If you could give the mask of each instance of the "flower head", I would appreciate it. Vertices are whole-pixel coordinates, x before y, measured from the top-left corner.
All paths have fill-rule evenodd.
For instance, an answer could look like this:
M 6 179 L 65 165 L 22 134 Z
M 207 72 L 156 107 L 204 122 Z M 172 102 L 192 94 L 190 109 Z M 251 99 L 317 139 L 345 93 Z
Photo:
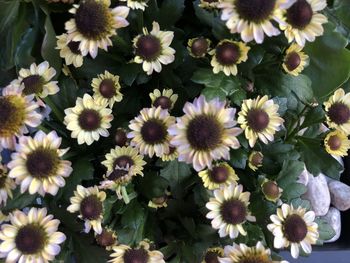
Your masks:
M 111 122 L 113 119 L 112 110 L 107 107 L 107 102 L 103 103 L 97 103 L 95 99 L 86 93 L 83 98 L 77 98 L 76 105 L 75 107 L 66 109 L 65 112 L 64 124 L 67 125 L 68 130 L 72 131 L 71 136 L 73 138 L 78 138 L 78 144 L 86 143 L 87 145 L 91 145 L 94 141 L 98 141 L 101 136 L 105 137 L 109 136 L 108 130 L 111 126 Z
M 6 204 L 8 197 L 12 198 L 13 197 L 12 192 L 16 187 L 16 185 L 12 178 L 11 179 L 8 175 L 8 170 L 6 166 L 1 163 L 1 154 L 0 157 L 0 208 L 2 204 L 3 205 L 7 205 Z
M 85 221 L 85 226 L 84 231 L 87 233 L 91 231 L 91 226 L 97 234 L 101 234 L 103 229 L 102 230 L 103 209 L 104 211 L 103 202 L 106 197 L 106 193 L 103 191 L 99 191 L 97 186 L 86 188 L 78 184 L 76 191 L 74 191 L 74 196 L 70 198 L 71 205 L 66 208 L 71 213 L 80 212 L 78 217 Z
M 70 65 L 73 64 L 73 66 L 77 68 L 82 66 L 83 64 L 83 57 L 81 52 L 79 49 L 80 42 L 74 41 L 69 41 L 68 36 L 67 34 L 63 34 L 59 36 L 57 36 L 57 45 L 56 49 L 60 50 L 60 57 L 65 59 L 65 61 L 66 65 Z
M 211 247 L 213 248 L 208 248 L 203 256 L 203 261 L 202 259 L 201 263 L 217 263 L 219 262 L 219 258 L 224 256 L 224 250 L 220 247 Z
M 262 192 L 267 200 L 268 200 L 272 202 L 281 202 L 280 198 L 282 194 L 283 190 L 283 189 L 278 186 L 277 182 L 266 179 L 262 182 L 261 186 Z
M 253 170 L 254 171 L 258 170 L 258 168 L 262 166 L 263 160 L 264 155 L 260 152 L 254 151 L 253 150 L 249 156 L 248 160 L 248 164 L 249 168 Z
M 167 191 L 161 196 L 155 197 L 150 200 L 148 204 L 148 208 L 149 207 L 157 209 L 161 208 L 166 207 L 168 206 L 167 202 L 171 193 Z
M 142 65 L 144 71 L 149 75 L 150 75 L 155 71 L 159 73 L 162 69 L 162 64 L 166 65 L 172 63 L 175 59 L 175 50 L 169 46 L 173 40 L 174 34 L 172 31 L 161 31 L 158 22 L 153 22 L 153 27 L 151 32 L 148 32 L 147 28 L 143 28 L 143 34 L 138 36 L 134 38 L 133 43 L 135 54 L 134 62 Z
M 35 127 L 39 126 L 42 120 L 42 115 L 36 112 L 39 107 L 33 100 L 35 95 L 29 95 L 27 96 L 22 93 L 24 86 L 16 86 L 10 85 L 2 90 L 2 95 L 0 98 L 0 146 L 5 148 L 14 149 L 16 141 L 16 137 L 18 137 L 28 132 L 27 126 L 31 127 Z
M 160 106 L 163 109 L 171 110 L 174 106 L 178 98 L 178 95 L 173 93 L 173 90 L 171 89 L 163 89 L 162 93 L 160 90 L 156 89 L 151 93 L 149 95 L 152 101 L 152 106 L 156 108 Z
M 328 133 L 325 138 L 324 141 L 325 148 L 328 153 L 334 155 L 343 157 L 348 155 L 348 151 L 350 148 L 350 141 L 346 135 L 341 131 L 336 130 Z
M 102 232 L 99 234 L 98 235 L 95 231 L 95 238 L 98 245 L 103 247 L 107 250 L 109 251 L 112 250 L 113 246 L 117 245 L 118 243 L 117 239 L 117 235 L 115 231 L 109 228 L 103 228 Z
M 9 214 L 10 224 L 4 224 L 1 226 L 0 237 L 0 258 L 6 258 L 6 262 L 47 262 L 51 261 L 59 254 L 61 249 L 59 245 L 64 242 L 66 238 L 64 234 L 57 231 L 60 221 L 47 214 L 46 208 L 32 208 L 26 213 L 17 210 Z
M 236 149 L 240 147 L 239 141 L 236 137 L 241 133 L 241 129 L 236 127 L 236 122 L 234 118 L 236 110 L 232 108 L 226 108 L 225 103 L 215 99 L 206 102 L 205 96 L 200 96 L 191 103 L 186 103 L 183 110 L 185 115 L 177 119 L 177 123 L 169 128 L 169 132 L 173 137 L 171 140 L 171 144 L 176 147 L 179 154 L 179 161 L 184 161 L 187 163 L 192 163 L 195 170 L 199 171 L 207 167 L 211 168 L 213 160 L 225 159 L 229 160 L 229 148 Z
M 291 253 L 293 258 L 298 258 L 299 254 L 299 248 L 300 246 L 305 253 L 309 254 L 312 250 L 311 245 L 316 243 L 319 236 L 317 223 L 314 222 L 315 218 L 315 213 L 312 211 L 305 212 L 307 211 L 305 209 L 300 207 L 296 208 L 287 204 L 283 204 L 282 207 L 277 209 L 277 214 L 270 216 L 272 223 L 267 226 L 268 228 L 273 234 L 275 236 L 274 241 L 274 247 L 278 249 L 284 248 L 291 247 Z
M 268 96 L 264 95 L 261 99 L 259 95 L 256 99 L 249 99 L 243 101 L 241 110 L 238 114 L 238 123 L 241 124 L 241 128 L 245 131 L 245 136 L 249 141 L 249 145 L 253 148 L 258 138 L 264 143 L 266 144 L 270 141 L 274 141 L 274 134 L 279 131 L 284 121 L 278 114 L 278 110 L 279 106 L 273 102 L 273 100 L 268 100 Z
M 214 197 L 210 199 L 206 206 L 210 211 L 207 215 L 207 218 L 212 219 L 211 223 L 213 228 L 218 230 L 220 237 L 224 237 L 229 235 L 231 239 L 235 238 L 240 234 L 245 236 L 248 233 L 244 230 L 243 225 L 247 220 L 253 222 L 255 221 L 255 217 L 251 215 L 248 209 L 250 194 L 249 192 L 243 192 L 243 186 L 239 185 L 231 184 L 232 185 L 215 190 L 214 191 Z
M 188 45 L 187 49 L 188 49 L 190 55 L 195 58 L 201 58 L 206 56 L 206 55 L 210 50 L 211 41 L 209 39 L 202 37 L 196 37 L 198 38 L 193 38 L 188 40 Z
M 225 73 L 224 74 L 228 76 L 233 75 L 237 75 L 237 64 L 244 62 L 248 59 L 248 51 L 251 49 L 243 43 L 226 39 L 221 41 L 220 41 L 218 45 L 209 53 L 214 56 L 212 56 L 211 64 L 213 68 L 213 72 L 216 74 L 221 71 Z
M 172 161 L 178 158 L 178 152 L 176 148 L 171 146 L 169 148 L 169 152 L 167 154 L 163 154 L 163 156 L 161 156 L 162 161 Z
M 127 6 L 132 9 L 135 10 L 135 9 L 139 9 L 143 11 L 144 11 L 147 6 L 147 2 L 150 0 L 121 0 L 119 1 L 126 2 L 127 2 Z
M 112 9 L 110 7 L 110 0 L 82 0 L 79 4 L 74 6 L 70 11 L 70 13 L 74 14 L 74 18 L 66 22 L 65 27 L 67 31 L 69 41 L 79 42 L 79 49 L 84 57 L 89 53 L 94 58 L 98 55 L 98 47 L 107 51 L 108 46 L 112 46 L 111 37 L 117 35 L 116 30 L 130 25 L 126 19 L 129 13 L 129 8 L 124 6 L 119 6 Z
M 308 55 L 307 55 L 303 52 L 302 51 L 302 47 L 301 47 L 296 44 L 292 44 L 287 50 L 284 59 L 282 66 L 285 71 L 289 74 L 294 76 L 298 76 L 304 69 L 308 62 Z

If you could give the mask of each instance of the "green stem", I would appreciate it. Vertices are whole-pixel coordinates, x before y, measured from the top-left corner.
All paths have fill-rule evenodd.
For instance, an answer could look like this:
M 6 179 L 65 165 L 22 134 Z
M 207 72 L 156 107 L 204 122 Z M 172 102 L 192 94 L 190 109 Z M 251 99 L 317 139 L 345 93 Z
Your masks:
M 308 109 L 310 107 L 307 105 L 305 105 L 303 109 L 299 115 L 299 116 L 296 120 L 296 121 L 292 123 L 291 128 L 294 128 L 290 131 L 292 132 L 287 133 L 286 140 L 287 141 L 288 141 L 292 138 L 299 132 L 300 126 L 300 120 L 301 118 Z M 295 128 L 292 127 L 295 126 Z
M 126 192 L 126 187 L 124 186 L 122 186 L 121 189 L 123 199 L 126 205 L 127 204 L 130 202 L 130 201 L 127 191 Z
M 64 116 L 63 114 L 53 102 L 51 99 L 52 98 L 46 97 L 44 100 L 47 105 L 49 106 L 56 117 L 60 122 L 63 122 Z

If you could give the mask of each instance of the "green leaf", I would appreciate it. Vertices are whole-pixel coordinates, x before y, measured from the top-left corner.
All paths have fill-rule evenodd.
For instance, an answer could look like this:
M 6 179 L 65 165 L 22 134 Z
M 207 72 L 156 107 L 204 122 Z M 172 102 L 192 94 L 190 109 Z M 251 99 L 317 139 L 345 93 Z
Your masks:
M 318 224 L 319 239 L 322 243 L 322 241 L 328 240 L 334 237 L 336 233 L 335 232 L 333 228 L 329 225 L 327 221 L 321 218 L 316 218 L 315 222 Z
M 333 7 L 333 11 L 334 9 L 336 16 L 337 14 L 337 18 L 341 20 L 342 24 L 343 22 L 350 30 L 350 18 L 349 14 L 350 6 L 350 1 L 338 0 L 334 0 Z
M 108 252 L 103 248 L 96 245 L 93 245 L 94 239 L 90 236 L 88 236 L 84 234 L 80 234 L 74 233 L 72 237 L 73 244 L 74 250 L 74 254 L 76 258 L 76 262 L 92 263 L 101 262 L 107 262 L 108 260 Z
M 282 198 L 287 200 L 288 202 L 291 200 L 299 197 L 305 193 L 306 193 L 307 189 L 305 186 L 305 185 L 298 183 L 292 183 L 283 188 Z
M 160 176 L 166 179 L 169 183 L 171 187 L 175 187 L 178 185 L 189 176 L 191 175 L 191 172 L 190 167 L 188 164 L 174 160 L 175 161 L 168 162 L 166 166 L 160 171 Z
M 329 177 L 338 180 L 343 169 L 342 165 L 328 153 L 325 150 L 320 139 L 316 139 L 304 137 L 298 137 L 298 141 L 297 146 L 302 158 L 305 163 L 307 170 L 312 174 L 316 176 L 320 173 L 323 173 Z
M 242 149 L 232 150 L 231 149 L 230 156 L 230 163 L 234 168 L 245 169 L 248 158 L 248 154 L 247 153 L 244 149 L 240 148 Z
M 296 198 L 294 199 L 290 202 L 295 208 L 300 207 L 302 207 L 306 209 L 306 210 L 310 210 L 311 209 L 311 205 L 309 201 L 307 200 L 305 200 L 300 198 Z
M 159 14 L 159 23 L 161 26 L 166 28 L 171 26 L 175 24 L 180 18 L 183 12 L 185 7 L 184 2 L 184 0 L 163 0 L 162 3 Z
M 288 187 L 293 184 L 295 184 L 298 178 L 304 169 L 304 163 L 299 161 L 289 160 L 288 160 L 283 163 L 282 169 L 278 175 L 277 180 L 279 186 L 284 189 Z
M 20 4 L 20 1 L 18 0 L 12 0 L 10 1 L 4 1 L 0 2 L 0 33 L 4 30 L 5 30 L 15 22 L 17 17 Z
M 31 195 L 27 192 L 26 192 L 22 194 L 18 188 L 13 194 L 13 198 L 12 199 L 8 199 L 6 206 L 1 208 L 1 211 L 5 213 L 8 213 L 16 209 L 21 209 L 31 205 L 34 203 L 37 196 L 36 194 L 32 195 Z
M 334 31 L 334 25 L 329 23 L 324 26 L 325 32 L 323 36 L 317 38 L 315 42 L 309 43 L 306 46 L 304 50 L 309 55 L 310 61 L 310 65 L 303 71 L 312 81 L 312 86 L 314 94 L 319 101 L 322 102 L 339 87 L 350 77 L 350 51 L 346 49 L 347 41 L 342 35 Z

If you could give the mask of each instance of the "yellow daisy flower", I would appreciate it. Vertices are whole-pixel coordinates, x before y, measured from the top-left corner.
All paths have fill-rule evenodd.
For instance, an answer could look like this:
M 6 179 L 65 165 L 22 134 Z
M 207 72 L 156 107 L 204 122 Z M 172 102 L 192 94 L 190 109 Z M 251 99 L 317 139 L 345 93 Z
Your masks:
M 71 205 L 67 207 L 67 211 L 71 213 L 80 212 L 78 217 L 85 221 L 84 230 L 85 233 L 89 233 L 92 227 L 97 234 L 101 234 L 103 229 L 102 230 L 103 209 L 104 211 L 103 202 L 106 198 L 106 193 L 103 191 L 99 191 L 97 186 L 86 188 L 78 184 L 76 192 L 74 190 L 74 196 L 70 198 Z
M 26 95 L 30 95 L 34 94 L 40 98 L 44 98 L 49 95 L 53 95 L 60 91 L 56 81 L 52 81 L 52 78 L 56 75 L 56 71 L 54 68 L 50 67 L 48 62 L 45 61 L 37 65 L 35 63 L 31 64 L 29 69 L 20 69 L 18 76 L 18 79 L 13 80 L 10 85 L 20 87 L 23 83 L 24 87 L 22 92 Z
M 166 207 L 168 206 L 167 202 L 171 193 L 167 191 L 164 194 L 164 195 L 157 197 L 151 199 L 148 204 L 148 207 L 154 208 L 156 209 Z
M 242 42 L 238 42 L 226 39 L 220 41 L 216 48 L 209 52 L 212 56 L 211 65 L 213 68 L 214 75 L 222 71 L 227 76 L 233 75 L 237 75 L 237 65 L 244 62 L 248 59 L 248 51 L 251 49 Z
M 303 52 L 302 51 L 302 47 L 296 44 L 292 44 L 287 50 L 284 58 L 282 66 L 286 73 L 290 74 L 294 76 L 298 76 L 304 69 L 308 62 L 309 57 Z
M 92 83 L 94 94 L 93 96 L 97 103 L 100 104 L 108 104 L 110 108 L 112 108 L 115 102 L 119 102 L 123 100 L 123 95 L 120 91 L 121 87 L 119 81 L 119 76 L 117 75 L 113 75 L 107 71 L 104 72 L 106 73 L 98 75 L 98 78 L 93 78 Z
M 344 89 L 337 89 L 334 93 L 329 99 L 328 101 L 324 102 L 325 110 L 327 114 L 326 119 L 327 117 L 327 123 L 329 127 L 339 130 L 348 135 L 350 134 L 350 93 L 345 93 Z
M 117 239 L 117 235 L 115 231 L 109 228 L 103 228 L 102 232 L 99 234 L 98 235 L 95 231 L 95 238 L 98 245 L 105 248 L 108 251 L 112 250 L 113 246 L 117 245 L 118 243 Z
M 53 215 L 47 214 L 46 208 L 32 208 L 26 213 L 17 210 L 9 214 L 9 218 L 11 222 L 10 224 L 4 224 L 1 226 L 0 237 L 0 258 L 5 258 L 7 262 L 46 262 L 53 261 L 56 255 L 57 255 L 61 252 L 60 244 L 65 241 L 66 237 L 63 233 L 57 231 L 60 221 L 53 218 Z
M 207 169 L 200 172 L 198 174 L 201 178 L 205 187 L 211 190 L 217 189 L 225 185 L 236 184 L 239 179 L 235 172 L 235 170 L 229 165 L 225 162 L 221 162 L 216 164 L 210 169 Z
M 157 108 L 154 107 L 150 108 L 145 108 L 141 110 L 140 115 L 133 120 L 130 121 L 129 127 L 132 131 L 126 136 L 132 139 L 130 145 L 136 147 L 139 152 L 144 155 L 161 157 L 165 154 L 169 153 L 170 149 L 170 142 L 169 144 L 170 137 L 167 130 L 171 125 L 175 123 L 175 118 L 169 115 L 169 112 L 159 107 Z
M 236 149 L 240 147 L 237 137 L 242 131 L 239 127 L 235 127 L 236 123 L 234 119 L 236 110 L 232 108 L 226 108 L 226 102 L 223 102 L 216 98 L 207 102 L 204 96 L 200 96 L 191 103 L 186 103 L 183 110 L 185 115 L 177 119 L 177 123 L 169 128 L 168 131 L 173 138 L 171 140 L 171 145 L 177 148 L 179 155 L 179 161 L 183 161 L 187 163 L 192 163 L 195 170 L 200 171 L 207 167 L 211 168 L 213 160 L 218 160 L 223 159 L 227 160 L 230 158 L 229 153 L 230 148 Z
M 135 9 L 139 9 L 143 11 L 144 11 L 147 6 L 147 4 L 148 0 L 119 0 L 123 2 L 127 2 L 127 6 L 132 9 L 135 10 Z
M 343 157 L 348 155 L 348 151 L 350 148 L 350 141 L 346 135 L 343 132 L 335 130 L 336 131 L 329 132 L 325 138 L 324 141 L 325 148 L 328 153 L 334 155 Z
M 209 39 L 202 37 L 196 37 L 198 38 L 193 38 L 188 40 L 188 45 L 187 49 L 188 49 L 190 55 L 195 58 L 201 58 L 206 56 L 206 55 L 210 50 L 211 41 Z
M 131 262 L 154 263 L 165 263 L 163 254 L 160 251 L 156 250 L 151 250 L 149 244 L 145 242 L 140 242 L 138 246 L 136 247 L 131 247 L 123 244 L 116 246 L 113 247 L 113 253 L 110 255 L 111 259 L 107 262 L 114 263 L 127 263 Z
M 171 146 L 169 148 L 169 153 L 165 154 L 162 155 L 164 156 L 161 156 L 162 161 L 172 161 L 178 158 L 178 152 L 176 148 Z
M 152 31 L 148 32 L 147 28 L 143 28 L 143 34 L 138 36 L 134 38 L 133 43 L 135 54 L 134 62 L 142 65 L 144 71 L 149 75 L 150 75 L 155 71 L 159 73 L 162 69 L 162 64 L 167 65 L 171 63 L 175 60 L 175 50 L 169 46 L 173 40 L 174 34 L 172 31 L 161 31 L 158 23 L 153 21 L 152 27 Z
M 76 105 L 75 107 L 66 109 L 65 112 L 64 124 L 66 125 L 68 130 L 72 131 L 71 136 L 73 138 L 77 138 L 79 144 L 87 143 L 87 145 L 91 145 L 95 141 L 99 140 L 100 136 L 106 137 L 110 136 L 108 130 L 111 126 L 111 122 L 113 119 L 112 110 L 107 107 L 107 103 L 97 103 L 95 99 L 88 94 L 84 94 L 83 98 L 77 98 Z
M 274 247 L 278 249 L 286 248 L 290 246 L 291 248 L 291 254 L 293 258 L 298 258 L 299 254 L 300 246 L 304 252 L 308 254 L 312 252 L 311 244 L 316 244 L 319 236 L 317 223 L 314 222 L 315 218 L 315 213 L 312 211 L 305 212 L 307 211 L 305 209 L 300 207 L 296 208 L 287 204 L 283 204 L 282 207 L 277 209 L 277 214 L 269 216 L 272 222 L 267 227 L 273 234 L 275 236 L 274 241 Z
M 254 171 L 258 170 L 258 168 L 262 166 L 263 161 L 263 157 L 264 157 L 262 153 L 261 152 L 253 151 L 249 156 L 248 160 L 248 164 L 249 168 L 253 170 Z
M 237 244 L 233 243 L 233 246 L 225 246 L 224 252 L 225 256 L 219 259 L 219 263 L 237 263 L 248 262 L 255 263 L 253 262 L 264 263 L 289 263 L 286 261 L 275 261 L 271 259 L 271 249 L 266 249 L 259 240 L 256 245 L 257 246 L 249 247 L 244 244 Z
M 9 177 L 15 179 L 17 184 L 21 186 L 21 193 L 27 191 L 31 194 L 39 193 L 43 197 L 47 192 L 52 195 L 56 195 L 60 187 L 65 186 L 65 177 L 69 177 L 72 171 L 71 162 L 66 160 L 62 160 L 63 155 L 70 149 L 59 149 L 62 140 L 54 130 L 48 134 L 41 131 L 38 131 L 33 138 L 28 136 L 23 136 L 19 138 L 19 142 L 16 146 L 16 152 L 11 155 L 12 160 L 8 163 L 8 167 L 10 170 Z
M 219 262 L 219 258 L 224 256 L 224 250 L 220 247 L 214 247 L 212 248 L 208 248 L 205 253 L 201 262 L 202 263 L 213 263 Z
M 284 121 L 279 115 L 278 112 L 279 106 L 272 101 L 274 100 L 268 100 L 268 96 L 266 95 L 262 97 L 258 96 L 256 99 L 252 99 L 244 100 L 241 107 L 241 110 L 238 114 L 238 123 L 241 124 L 241 128 L 245 131 L 245 136 L 249 141 L 250 148 L 254 146 L 258 138 L 264 143 L 266 144 L 270 141 L 274 141 L 274 134 L 281 129 L 281 127 Z
M 313 42 L 317 36 L 321 36 L 324 31 L 322 25 L 328 21 L 327 17 L 322 14 L 317 13 L 327 7 L 327 0 L 294 0 L 291 5 L 286 11 L 284 15 L 284 22 L 280 24 L 280 28 L 284 31 L 285 35 L 289 42 L 295 41 L 300 46 L 305 46 L 306 41 Z
M 12 198 L 13 197 L 12 192 L 16 187 L 16 185 L 14 181 L 8 176 L 8 170 L 6 166 L 1 163 L 2 157 L 1 159 L 1 154 L 0 157 L 0 207 L 1 205 L 5 206 L 7 202 L 8 197 Z
M 33 101 L 34 95 L 25 96 L 22 92 L 24 87 L 23 85 L 19 86 L 14 86 L 10 85 L 2 90 L 2 96 L 0 96 L 0 148 L 2 147 L 11 149 L 15 149 L 16 138 L 29 132 L 26 126 L 35 127 L 40 126 L 42 119 L 42 115 L 36 112 L 39 107 L 39 105 Z
M 68 39 L 68 35 L 67 34 L 63 34 L 59 36 L 57 36 L 57 45 L 56 49 L 60 50 L 60 57 L 65 59 L 65 61 L 66 65 L 70 65 L 73 64 L 73 66 L 77 68 L 82 66 L 83 64 L 83 57 L 81 52 L 79 49 L 80 42 L 73 41 L 69 41 Z
M 70 13 L 74 14 L 74 18 L 66 22 L 65 27 L 68 34 L 68 40 L 71 41 L 80 42 L 79 49 L 84 57 L 89 53 L 92 58 L 97 57 L 99 47 L 107 52 L 108 46 L 112 46 L 111 37 L 117 35 L 116 30 L 130 25 L 126 19 L 129 13 L 129 8 L 124 6 L 119 6 L 112 9 L 110 7 L 110 0 L 83 0 L 77 5 L 72 5 L 75 7 L 69 10 Z
M 162 93 L 160 90 L 156 89 L 151 93 L 149 95 L 152 101 L 152 106 L 157 108 L 158 107 L 160 106 L 162 109 L 166 109 L 169 110 L 173 108 L 178 98 L 178 96 L 177 94 L 173 94 L 173 90 L 171 89 L 163 89 Z
M 232 239 L 236 238 L 240 234 L 244 236 L 247 234 L 243 227 L 244 222 L 248 221 L 255 222 L 255 217 L 251 215 L 248 209 L 249 204 L 250 192 L 243 192 L 243 186 L 239 185 L 231 184 L 231 185 L 215 190 L 214 191 L 214 198 L 210 198 L 210 199 L 206 206 L 210 211 L 206 216 L 207 218 L 212 220 L 211 223 L 213 228 L 218 229 L 219 237 L 224 237 L 228 235 Z
M 264 179 L 264 180 L 261 185 L 262 192 L 267 200 L 273 202 L 277 203 L 281 203 L 280 197 L 282 196 L 283 189 L 278 186 L 277 182 L 268 180 L 269 179 Z
M 252 0 L 220 0 L 218 6 L 222 11 L 221 20 L 226 21 L 226 25 L 229 29 L 231 33 L 239 33 L 244 42 L 248 42 L 254 40 L 258 43 L 263 43 L 265 33 L 268 37 L 279 35 L 280 31 L 274 26 L 273 21 L 279 23 L 283 22 L 283 11 L 292 4 L 293 0 L 264 0 L 260 1 Z

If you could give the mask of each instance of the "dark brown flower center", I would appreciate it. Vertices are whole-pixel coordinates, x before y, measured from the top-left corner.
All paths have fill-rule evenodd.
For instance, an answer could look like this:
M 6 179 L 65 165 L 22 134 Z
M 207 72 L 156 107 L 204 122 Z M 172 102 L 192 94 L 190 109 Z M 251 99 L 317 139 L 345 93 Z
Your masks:
M 108 180 L 115 181 L 123 177 L 128 174 L 128 171 L 121 169 L 114 169 L 113 172 L 108 175 Z
M 144 60 L 151 61 L 157 58 L 161 50 L 161 45 L 160 40 L 156 37 L 152 35 L 144 35 L 139 38 L 136 44 L 136 55 L 137 55 L 143 58 Z
M 225 42 L 217 46 L 216 51 L 216 58 L 220 64 L 225 65 L 230 65 L 235 64 L 238 60 L 240 56 L 240 51 L 239 47 L 235 44 L 230 42 Z
M 311 5 L 305 0 L 297 0 L 287 11 L 286 18 L 287 16 L 287 22 L 293 26 L 295 28 L 299 29 L 303 29 L 311 22 L 313 15 L 313 11 Z
M 328 140 L 328 144 L 331 150 L 337 150 L 341 147 L 342 143 L 342 142 L 341 138 L 336 135 L 332 135 L 334 136 L 330 136 Z
M 15 238 L 15 241 L 16 247 L 21 253 L 26 254 L 35 254 L 41 251 L 44 247 L 47 240 L 46 234 L 43 229 L 38 226 L 31 224 L 23 226 L 19 229 Z
M 89 0 L 82 2 L 76 12 L 75 16 L 75 20 L 76 26 L 79 32 L 85 37 L 89 39 L 99 39 L 103 38 L 108 31 L 110 26 L 109 17 L 110 16 L 109 12 L 108 7 L 103 4 L 97 2 L 93 0 Z
M 235 6 L 238 13 L 240 17 L 241 18 L 245 20 L 257 23 L 261 22 L 268 19 L 272 13 L 275 7 L 276 1 L 277 0 L 239 0 L 235 1 Z
M 206 38 L 201 37 L 194 40 L 191 47 L 191 51 L 194 56 L 200 57 L 204 56 L 207 52 L 209 47 L 209 44 Z
M 167 198 L 168 200 L 167 195 L 163 195 L 163 196 L 152 198 L 152 202 L 158 205 L 160 205 L 164 204 L 167 200 Z
M 16 108 L 9 100 L 4 97 L 1 97 L 0 100 L 0 130 L 4 127 L 6 127 L 11 120 L 11 118 L 16 112 Z
M 197 150 L 210 150 L 216 148 L 221 142 L 223 129 L 222 125 L 218 122 L 214 116 L 203 115 L 199 115 L 189 122 L 187 129 L 187 138 L 192 147 Z
M 103 97 L 109 99 L 113 97 L 116 94 L 116 90 L 114 81 L 110 79 L 105 79 L 100 83 L 99 90 L 100 92 Z
M 172 102 L 169 97 L 163 96 L 158 97 L 154 102 L 153 105 L 155 107 L 159 107 L 159 106 L 163 109 L 170 109 L 172 106 Z
M 47 177 L 55 175 L 59 162 L 59 158 L 56 152 L 52 150 L 41 148 L 39 148 L 28 154 L 26 162 L 26 166 L 28 171 L 33 177 L 38 178 L 47 178 Z
M 115 242 L 116 240 L 114 236 L 112 231 L 109 231 L 105 229 L 103 229 L 102 233 L 97 235 L 96 237 L 96 241 L 100 246 L 105 247 L 112 246 Z
M 306 237 L 308 230 L 307 231 L 307 226 L 305 222 L 299 215 L 293 214 L 286 218 L 285 222 L 284 223 L 284 233 L 288 241 L 297 243 L 301 241 Z
M 126 168 L 131 167 L 134 163 L 133 159 L 129 156 L 125 155 L 121 156 L 118 156 L 120 157 L 116 158 L 113 164 L 114 168 L 118 166 L 120 168 Z
M 1 169 L 0 171 L 0 189 L 4 188 L 5 186 L 6 181 L 7 177 L 2 171 Z
M 148 144 L 156 144 L 161 143 L 166 139 L 167 133 L 165 126 L 160 120 L 150 119 L 144 123 L 141 129 L 141 135 L 144 141 Z
M 101 121 L 101 117 L 99 113 L 95 110 L 89 109 L 84 109 L 80 114 L 78 118 L 78 122 L 80 127 L 84 130 L 89 131 L 93 131 L 99 128 L 100 128 Z
M 261 165 L 263 161 L 263 156 L 260 152 L 256 152 L 252 157 L 251 161 L 252 165 L 257 167 Z
M 25 116 L 26 116 L 25 109 L 26 107 L 24 98 L 20 96 L 12 95 L 0 97 L 0 137 L 10 137 L 17 133 L 24 124 Z
M 223 183 L 228 179 L 229 175 L 229 170 L 224 166 L 216 166 L 218 167 L 214 167 L 209 173 L 209 174 L 211 181 L 212 181 L 219 184 L 222 183 Z
M 127 142 L 128 139 L 127 138 L 126 132 L 122 129 L 117 129 L 116 133 L 115 134 L 115 139 L 116 145 L 120 146 L 121 147 L 125 146 Z
M 43 79 L 38 75 L 32 75 L 23 79 L 22 82 L 24 85 L 23 93 L 26 95 L 37 94 L 41 93 L 43 90 Z
M 246 218 L 247 212 L 245 204 L 242 201 L 238 200 L 227 200 L 229 201 L 225 201 L 222 205 L 221 212 L 223 218 L 226 223 L 233 224 L 233 225 L 240 224 L 244 222 Z
M 123 257 L 124 262 L 127 263 L 147 263 L 149 258 L 148 252 L 144 249 L 142 248 L 138 248 L 140 249 L 130 249 L 126 251 Z
M 80 42 L 75 41 L 71 41 L 67 44 L 72 53 L 76 54 L 77 55 L 81 55 L 81 53 L 79 49 Z
M 93 195 L 86 197 L 82 200 L 82 201 L 80 205 L 80 212 L 84 219 L 93 220 L 94 220 L 98 219 L 101 214 L 102 214 L 103 208 L 102 202 L 99 200 L 97 196 Z
M 271 181 L 267 181 L 269 182 L 265 182 L 262 187 L 262 190 L 265 196 L 268 196 L 266 197 L 274 199 L 278 198 L 280 193 L 278 185 L 275 182 Z
M 253 109 L 249 111 L 247 115 L 247 121 L 250 128 L 256 132 L 260 132 L 263 131 L 267 126 L 268 128 L 269 121 L 269 117 L 267 113 L 263 110 L 259 109 Z
M 347 123 L 350 118 L 350 110 L 348 106 L 342 103 L 335 103 L 329 108 L 328 115 L 331 121 L 339 125 L 346 123 Z
M 288 54 L 286 59 L 285 61 L 286 67 L 287 67 L 289 71 L 293 71 L 295 69 L 299 66 L 301 62 L 301 58 L 297 52 L 293 52 L 289 54 Z
M 218 256 L 219 256 L 216 252 L 212 251 L 208 251 L 205 255 L 204 259 L 205 263 L 219 263 Z

